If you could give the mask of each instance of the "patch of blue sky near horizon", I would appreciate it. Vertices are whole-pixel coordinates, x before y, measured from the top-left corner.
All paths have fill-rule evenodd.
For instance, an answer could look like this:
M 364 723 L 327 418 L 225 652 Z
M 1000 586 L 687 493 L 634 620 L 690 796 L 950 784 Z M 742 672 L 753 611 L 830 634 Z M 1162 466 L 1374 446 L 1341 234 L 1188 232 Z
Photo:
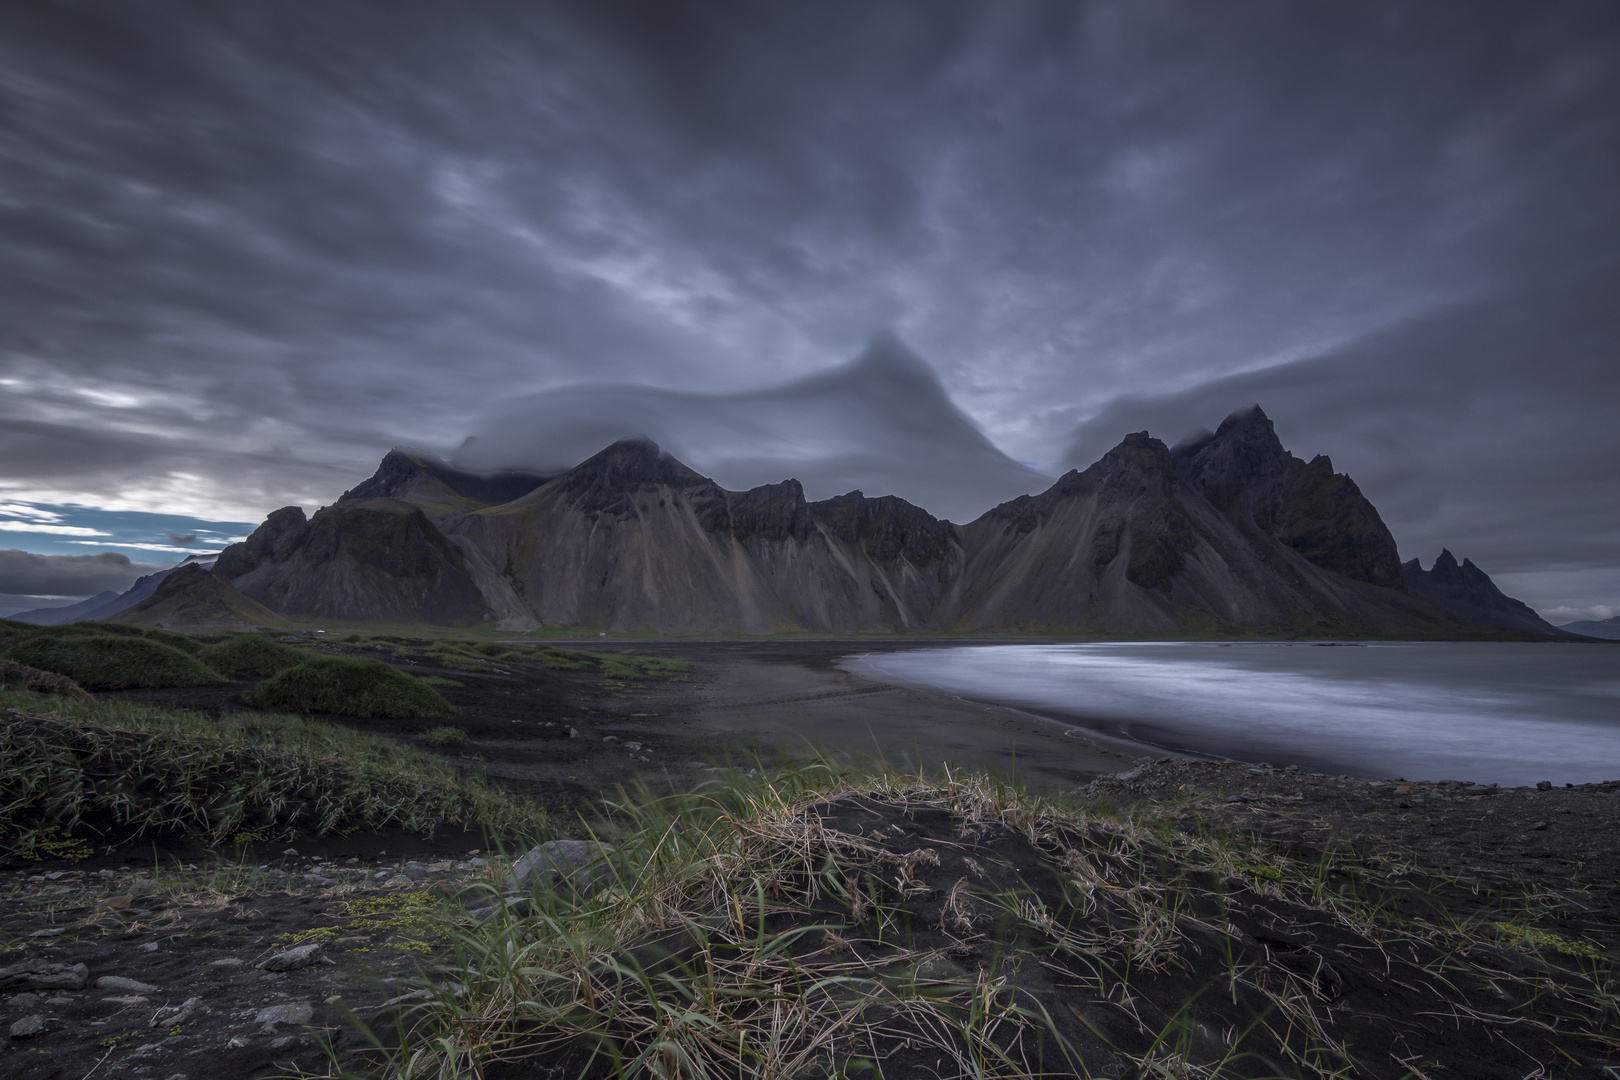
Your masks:
M 0 502 L 0 547 L 50 555 L 82 555 L 105 551 L 119 552 L 141 563 L 176 563 L 188 556 L 216 552 L 246 537 L 258 523 L 209 520 L 188 515 L 102 509 L 70 504 L 54 504 L 9 500 Z

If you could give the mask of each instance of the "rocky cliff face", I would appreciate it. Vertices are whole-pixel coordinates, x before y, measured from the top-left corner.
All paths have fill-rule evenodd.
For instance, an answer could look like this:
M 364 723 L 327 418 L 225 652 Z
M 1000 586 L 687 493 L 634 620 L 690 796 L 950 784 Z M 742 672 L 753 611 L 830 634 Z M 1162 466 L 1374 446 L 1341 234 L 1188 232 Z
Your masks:
M 1257 408 L 1229 417 L 1215 433 L 1173 449 L 1144 432 L 1130 435 L 1089 469 L 1069 472 L 1044 492 L 1000 505 L 965 527 L 942 521 L 901 499 L 850 494 L 810 503 L 795 479 L 738 492 L 723 489 L 644 439 L 621 440 L 553 480 L 530 476 L 474 477 L 418 454 L 390 453 L 376 475 L 306 522 L 297 507 L 275 512 L 247 541 L 221 554 L 216 572 L 250 598 L 287 615 L 465 625 L 491 618 L 510 630 L 545 625 L 679 634 L 1017 629 L 1036 632 L 1162 633 L 1247 628 L 1302 633 L 1408 633 L 1439 636 L 1486 630 L 1539 634 L 1553 631 L 1473 568 L 1402 569 L 1392 537 L 1368 499 L 1323 456 L 1305 463 L 1282 448 L 1269 419 Z
M 1565 632 L 1544 621 L 1527 605 L 1502 593 L 1489 576 L 1467 559 L 1460 565 L 1448 549 L 1443 549 L 1431 569 L 1425 572 L 1416 558 L 1401 566 L 1407 590 L 1428 601 L 1464 622 L 1496 628 L 1514 633 L 1564 636 Z
M 1349 477 L 1334 473 L 1330 459 L 1320 455 L 1307 463 L 1287 452 L 1278 440 L 1272 422 L 1258 406 L 1227 418 L 1215 434 L 1172 452 L 1176 467 L 1191 486 L 1242 530 L 1272 538 L 1300 553 L 1311 564 L 1358 581 L 1394 588 L 1402 588 L 1402 574 L 1395 541 L 1375 509 Z
M 395 449 L 387 453 L 373 477 L 348 491 L 338 500 L 339 504 L 362 502 L 380 497 L 411 501 L 432 518 L 452 513 L 464 513 L 482 507 L 503 504 L 521 497 L 544 483 L 549 478 L 529 473 L 505 472 L 484 476 L 458 470 L 428 455 Z
M 107 621 L 129 623 L 184 632 L 218 632 L 224 630 L 247 630 L 280 624 L 282 620 L 278 614 L 244 596 L 222 577 L 194 563 L 177 568 L 158 583 L 151 594 L 130 607 L 109 616 Z
M 469 570 L 465 556 L 428 519 L 420 507 L 398 499 L 380 498 L 343 502 L 323 509 L 307 522 L 300 507 L 278 509 L 246 541 L 223 551 L 213 571 L 245 596 L 283 615 L 341 620 L 410 622 L 459 627 L 481 622 L 491 611 Z
M 520 500 L 466 515 L 445 527 L 452 537 L 485 554 L 535 621 L 548 625 L 580 625 L 671 633 L 894 630 L 922 628 L 949 578 L 947 567 L 957 550 L 954 528 L 897 499 L 866 499 L 858 493 L 809 504 L 796 480 L 732 493 L 687 468 L 646 439 L 623 440 Z
M 1263 413 L 1256 410 L 1228 420 L 1216 434 L 1174 452 L 1145 432 L 1133 434 L 1087 470 L 1068 473 L 1046 492 L 1005 503 L 964 528 L 966 567 L 936 622 L 962 629 L 1010 626 L 1036 631 L 1170 632 L 1190 627 L 1272 627 L 1303 632 L 1382 631 L 1433 624 L 1436 613 L 1387 586 L 1384 562 L 1394 557 L 1394 544 L 1375 512 L 1347 478 L 1335 476 L 1323 457 L 1307 465 L 1283 451 Z

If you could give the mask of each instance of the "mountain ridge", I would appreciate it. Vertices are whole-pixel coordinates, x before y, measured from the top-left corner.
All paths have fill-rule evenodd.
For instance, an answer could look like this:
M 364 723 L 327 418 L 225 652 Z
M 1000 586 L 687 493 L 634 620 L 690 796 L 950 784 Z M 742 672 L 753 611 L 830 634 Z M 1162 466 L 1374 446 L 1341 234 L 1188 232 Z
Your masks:
M 1132 433 L 1087 469 L 1067 472 L 1043 492 L 1006 501 L 965 525 L 952 524 L 896 496 L 868 497 L 859 491 L 811 502 L 795 478 L 730 492 L 643 437 L 618 440 L 560 475 L 475 476 L 414 452 L 392 450 L 373 475 L 307 520 L 299 507 L 277 510 L 247 540 L 222 553 L 214 571 L 249 599 L 287 616 L 468 626 L 489 622 L 511 631 L 571 626 L 669 634 L 817 632 L 1171 633 L 1196 630 L 1331 635 L 1561 635 L 1518 602 L 1505 598 L 1471 562 L 1458 567 L 1455 581 L 1405 567 L 1375 506 L 1323 455 L 1305 462 L 1284 449 L 1264 411 L 1257 406 L 1231 414 L 1216 431 L 1172 448 L 1145 432 Z

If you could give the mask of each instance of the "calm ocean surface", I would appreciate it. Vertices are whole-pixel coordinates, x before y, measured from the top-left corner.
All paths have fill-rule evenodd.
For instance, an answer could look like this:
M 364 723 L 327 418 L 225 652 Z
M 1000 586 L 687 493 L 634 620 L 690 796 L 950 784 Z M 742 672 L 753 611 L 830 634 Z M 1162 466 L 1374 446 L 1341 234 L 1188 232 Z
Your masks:
M 1324 646 L 1305 643 L 1111 643 L 963 646 L 847 656 L 840 665 L 860 677 L 1018 707 L 1070 725 L 1172 750 L 1366 777 L 1461 780 L 1517 786 L 1547 780 L 1558 784 L 1620 779 L 1620 646 L 1510 643 L 1390 643 Z

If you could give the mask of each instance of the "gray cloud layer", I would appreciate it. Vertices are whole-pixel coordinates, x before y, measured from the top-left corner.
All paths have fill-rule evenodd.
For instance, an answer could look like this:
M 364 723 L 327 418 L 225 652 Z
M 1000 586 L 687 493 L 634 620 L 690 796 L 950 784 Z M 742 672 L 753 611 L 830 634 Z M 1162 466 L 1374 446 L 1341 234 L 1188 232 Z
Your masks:
M 160 566 L 134 563 L 125 555 L 109 552 L 74 556 L 44 555 L 12 549 L 0 551 L 0 593 L 27 596 L 89 596 L 107 590 L 122 592 L 128 589 L 138 577 L 158 571 Z
M 1053 478 L 1015 462 L 995 448 L 951 402 L 928 365 L 891 338 L 881 338 L 849 365 L 776 388 L 728 395 L 690 393 L 623 384 L 584 385 L 540 394 L 512 404 L 486 420 L 452 459 L 459 468 L 488 472 L 507 469 L 560 473 L 619 438 L 645 434 L 687 464 L 735 491 L 792 478 L 800 480 L 809 499 L 818 500 L 859 488 L 867 495 L 897 495 L 952 521 L 968 522 L 999 502 L 1049 487 Z
M 1466 360 L 1366 359 L 1372 350 L 1433 345 L 1425 329 L 1470 310 L 1552 311 L 1537 297 L 1593 295 L 1612 279 L 1620 249 L 1620 9 L 1611 4 L 948 3 L 205 4 L 108 2 L 6 5 L 0 12 L 0 494 L 237 518 L 334 497 L 398 442 L 450 449 L 501 404 L 569 383 L 620 382 L 721 397 L 834 369 L 887 326 L 930 360 L 956 404 L 1011 457 L 1055 466 L 1077 428 L 1092 434 L 1146 400 L 1227 387 L 1250 396 L 1252 371 L 1400 370 L 1412 405 L 1350 421 L 1317 404 L 1292 421 L 1284 400 L 1264 400 L 1293 446 L 1327 450 L 1390 500 L 1409 550 L 1471 530 L 1517 532 L 1502 558 L 1522 567 L 1588 566 L 1603 538 L 1581 432 L 1620 403 L 1613 369 L 1538 384 L 1572 342 L 1620 339 L 1614 314 L 1588 304 L 1576 323 L 1527 323 L 1520 348 L 1469 372 L 1479 400 L 1509 400 L 1529 381 L 1539 395 L 1511 424 L 1453 409 L 1445 389 Z M 1495 434 L 1516 439 L 1517 477 L 1495 502 L 1450 488 Z M 1346 432 L 1397 424 L 1411 441 L 1412 476 L 1399 480 Z M 870 452 L 829 439 L 812 456 Z
M 1330 452 L 1336 468 L 1355 477 L 1394 531 L 1405 555 L 1431 559 L 1443 545 L 1469 555 L 1491 572 L 1525 573 L 1553 566 L 1566 570 L 1601 571 L 1613 566 L 1620 543 L 1620 429 L 1606 385 L 1615 375 L 1617 339 L 1593 330 L 1614 319 L 1620 273 L 1563 290 L 1457 306 L 1314 357 L 1208 381 L 1171 394 L 1120 398 L 1081 426 L 1067 458 L 1073 466 L 1088 463 L 1126 431 L 1146 428 L 1172 442 L 1214 422 L 1235 407 L 1259 401 L 1271 415 L 1285 444 L 1301 455 Z

